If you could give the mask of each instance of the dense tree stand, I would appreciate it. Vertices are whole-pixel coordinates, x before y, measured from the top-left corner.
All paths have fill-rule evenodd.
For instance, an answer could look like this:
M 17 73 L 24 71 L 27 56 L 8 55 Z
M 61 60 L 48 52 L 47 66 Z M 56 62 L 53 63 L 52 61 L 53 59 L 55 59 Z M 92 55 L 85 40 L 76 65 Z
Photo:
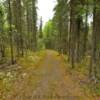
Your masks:
M 53 15 L 47 22 L 43 16 L 39 15 L 39 12 L 42 8 L 38 9 L 39 0 L 0 0 L 0 100 L 42 100 L 44 98 L 47 100 L 52 98 L 54 100 L 60 100 L 57 98 L 61 98 L 63 100 L 71 99 L 72 100 L 100 100 L 100 0 L 57 0 L 54 7 L 52 11 Z M 47 1 L 53 1 L 51 0 L 41 0 L 43 4 Z M 47 14 L 47 12 L 44 12 L 44 15 Z M 44 7 L 47 5 L 42 5 L 44 9 Z

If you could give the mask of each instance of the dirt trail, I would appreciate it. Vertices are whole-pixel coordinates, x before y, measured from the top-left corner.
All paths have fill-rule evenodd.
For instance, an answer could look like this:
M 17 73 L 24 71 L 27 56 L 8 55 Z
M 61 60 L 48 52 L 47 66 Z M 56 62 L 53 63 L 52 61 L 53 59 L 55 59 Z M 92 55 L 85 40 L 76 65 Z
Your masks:
M 76 79 L 76 82 L 71 75 L 72 74 L 67 73 L 66 66 L 65 67 L 64 62 L 62 58 L 56 53 L 52 51 L 47 51 L 46 54 L 45 58 L 39 63 L 37 68 L 34 70 L 32 70 L 28 71 L 25 77 L 26 78 L 18 81 L 18 82 L 14 84 L 15 86 L 18 85 L 17 88 L 17 90 L 13 93 L 9 94 L 9 97 L 5 100 L 94 100 L 89 96 L 85 94 L 83 89 L 82 89 Z M 23 80 L 23 82 L 21 81 Z

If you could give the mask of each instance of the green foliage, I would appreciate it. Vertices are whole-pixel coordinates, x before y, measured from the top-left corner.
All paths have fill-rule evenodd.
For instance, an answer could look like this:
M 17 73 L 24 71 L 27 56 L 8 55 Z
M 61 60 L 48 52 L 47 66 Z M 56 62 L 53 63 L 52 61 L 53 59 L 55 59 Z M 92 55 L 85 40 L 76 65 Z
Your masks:
M 46 48 L 50 48 L 48 49 L 54 48 L 55 44 L 54 46 L 55 42 L 54 41 L 56 40 L 57 32 L 56 34 L 55 30 L 56 32 L 54 24 L 52 20 L 49 20 L 46 24 L 43 30 L 43 36 L 44 42 L 46 46 Z
M 45 44 L 43 39 L 41 38 L 39 38 L 37 42 L 38 46 L 37 48 L 38 50 L 42 50 L 45 49 Z

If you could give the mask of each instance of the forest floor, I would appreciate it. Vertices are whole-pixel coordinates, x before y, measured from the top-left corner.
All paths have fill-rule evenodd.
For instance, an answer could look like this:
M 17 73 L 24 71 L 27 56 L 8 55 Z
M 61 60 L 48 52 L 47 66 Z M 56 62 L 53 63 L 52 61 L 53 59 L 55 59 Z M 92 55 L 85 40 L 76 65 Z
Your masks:
M 48 50 L 47 50 L 44 52 L 43 50 L 42 54 L 38 54 L 34 56 L 30 55 L 30 61 L 27 57 L 26 62 L 24 59 L 20 59 L 20 60 L 16 66 L 16 67 L 12 67 L 14 71 L 9 71 L 11 70 L 7 69 L 4 75 L 2 70 L 1 72 L 0 70 L 0 75 L 2 76 L 0 80 L 0 100 L 100 100 L 100 98 L 99 96 L 95 96 L 95 94 L 92 94 L 92 93 L 85 85 L 88 80 L 84 75 L 79 75 L 74 73 L 74 70 L 73 73 L 69 67 L 69 64 L 66 64 L 63 55 L 61 55 L 54 51 Z M 34 63 L 32 63 L 32 59 L 34 62 L 34 57 L 36 62 Z M 39 59 L 39 56 L 43 56 L 41 57 Z M 17 66 L 18 69 L 16 69 Z M 21 67 L 18 67 L 19 66 Z

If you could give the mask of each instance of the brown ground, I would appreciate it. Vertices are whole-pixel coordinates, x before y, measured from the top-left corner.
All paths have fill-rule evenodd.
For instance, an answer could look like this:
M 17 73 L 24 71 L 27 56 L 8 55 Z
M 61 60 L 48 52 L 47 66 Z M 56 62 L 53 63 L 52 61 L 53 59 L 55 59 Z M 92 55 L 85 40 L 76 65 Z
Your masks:
M 100 99 L 95 99 L 87 93 L 84 90 L 77 80 L 67 71 L 66 66 L 63 60 L 63 58 L 53 51 L 46 51 L 46 54 L 44 59 L 39 62 L 38 66 L 34 69 L 28 69 L 25 73 L 24 71 L 23 75 L 18 78 L 18 80 L 13 83 L 12 89 L 8 94 L 6 98 L 6 100 L 100 100 Z

